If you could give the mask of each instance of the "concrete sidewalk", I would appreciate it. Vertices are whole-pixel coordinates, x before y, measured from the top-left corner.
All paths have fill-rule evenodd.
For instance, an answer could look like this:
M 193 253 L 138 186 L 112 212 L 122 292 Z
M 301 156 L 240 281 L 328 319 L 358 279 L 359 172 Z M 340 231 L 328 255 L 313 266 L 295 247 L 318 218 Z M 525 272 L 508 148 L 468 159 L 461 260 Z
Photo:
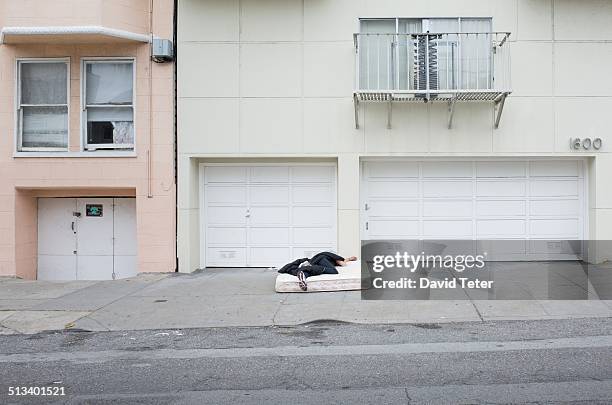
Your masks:
M 612 317 L 612 301 L 472 301 L 468 300 L 444 301 L 362 301 L 358 291 L 302 294 L 278 294 L 274 292 L 275 271 L 266 269 L 210 269 L 193 274 L 143 274 L 131 279 L 108 281 L 47 282 L 0 279 L 0 334 L 35 333 L 46 330 L 79 329 L 102 331 L 211 327 L 292 325 L 321 320 L 333 320 L 357 323 L 433 323 L 470 321 L 555 319 L 585 317 Z

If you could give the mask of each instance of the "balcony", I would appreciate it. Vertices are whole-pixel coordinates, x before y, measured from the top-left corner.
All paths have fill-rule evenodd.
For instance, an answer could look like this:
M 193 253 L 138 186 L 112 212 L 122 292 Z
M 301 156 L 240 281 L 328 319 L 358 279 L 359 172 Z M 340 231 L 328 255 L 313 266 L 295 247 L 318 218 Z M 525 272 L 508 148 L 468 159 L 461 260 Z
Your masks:
M 510 50 L 507 44 L 510 33 L 502 32 L 476 32 L 472 33 L 447 33 L 387 34 L 369 33 L 353 34 L 356 53 L 356 81 L 353 95 L 355 107 L 355 125 L 359 129 L 359 105 L 363 102 L 388 103 L 388 127 L 391 128 L 393 102 L 443 102 L 448 104 L 448 127 L 452 128 L 455 102 L 492 102 L 495 107 L 495 129 L 499 126 L 505 100 L 511 92 L 510 61 Z

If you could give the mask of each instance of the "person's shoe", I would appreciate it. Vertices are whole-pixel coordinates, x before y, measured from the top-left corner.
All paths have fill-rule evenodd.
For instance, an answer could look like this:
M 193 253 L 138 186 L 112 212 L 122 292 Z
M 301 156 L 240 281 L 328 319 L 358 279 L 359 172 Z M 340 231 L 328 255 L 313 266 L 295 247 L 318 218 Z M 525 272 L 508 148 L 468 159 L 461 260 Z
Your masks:
M 307 286 L 305 273 L 303 271 L 299 271 L 297 274 L 299 286 L 302 291 L 307 291 Z

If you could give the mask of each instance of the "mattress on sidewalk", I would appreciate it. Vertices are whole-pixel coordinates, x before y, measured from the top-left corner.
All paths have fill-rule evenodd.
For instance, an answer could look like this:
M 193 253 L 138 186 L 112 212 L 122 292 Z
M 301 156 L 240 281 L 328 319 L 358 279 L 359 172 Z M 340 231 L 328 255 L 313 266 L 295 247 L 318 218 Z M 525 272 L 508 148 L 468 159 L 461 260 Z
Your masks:
M 362 290 L 361 275 L 361 264 L 359 260 L 354 261 L 343 267 L 337 266 L 338 274 L 324 274 L 319 276 L 315 276 L 307 278 L 308 292 L 326 292 L 337 291 Z M 275 285 L 276 292 L 305 292 L 300 289 L 298 282 L 298 278 L 289 274 L 278 274 Z

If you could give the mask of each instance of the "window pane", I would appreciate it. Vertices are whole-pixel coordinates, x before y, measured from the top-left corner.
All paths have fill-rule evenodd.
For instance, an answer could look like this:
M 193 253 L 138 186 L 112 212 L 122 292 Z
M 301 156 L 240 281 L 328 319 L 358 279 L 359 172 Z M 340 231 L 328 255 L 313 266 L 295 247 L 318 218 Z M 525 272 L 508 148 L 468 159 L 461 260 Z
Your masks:
M 361 89 L 375 90 L 386 90 L 394 87 L 392 69 L 392 62 L 393 54 L 392 44 L 394 39 L 394 35 L 375 35 L 378 34 L 394 34 L 396 30 L 395 19 L 389 20 L 361 20 L 361 32 L 375 34 L 361 36 L 360 50 L 360 85 Z
M 491 45 L 492 39 L 489 33 L 491 30 L 491 19 L 461 19 L 461 31 L 468 34 L 462 35 L 461 62 L 461 87 L 465 89 L 486 89 L 491 88 L 492 82 L 492 56 Z
M 439 19 L 429 19 L 429 24 L 428 31 L 431 33 L 454 33 L 459 32 L 459 28 L 458 19 L 454 18 L 443 18 Z
M 21 98 L 21 104 L 67 104 L 67 64 L 63 62 L 34 63 L 20 62 Z
M 133 117 L 133 112 L 132 108 L 120 108 L 91 107 L 87 109 L 87 140 L 88 144 L 134 144 Z
M 411 34 L 418 33 L 422 33 L 422 19 L 399 19 L 399 33 L 407 33 Z
M 457 61 L 460 36 L 456 33 L 460 32 L 459 20 L 456 18 L 441 18 L 437 19 L 429 19 L 429 32 L 434 33 L 443 33 L 440 36 L 430 37 L 430 57 L 435 59 L 437 68 L 431 69 L 430 86 L 435 89 L 452 90 L 457 89 L 458 62 Z
M 60 107 L 23 107 L 22 136 L 22 147 L 51 147 L 66 148 L 68 137 L 68 120 L 67 107 L 62 106 Z
M 415 68 L 415 42 L 415 36 L 410 34 L 418 34 L 422 33 L 422 19 L 400 19 L 398 31 L 400 33 L 397 37 L 397 68 L 399 73 L 396 79 L 398 83 L 397 89 L 402 90 L 408 90 L 412 88 L 411 85 L 410 77 Z
M 133 63 L 86 63 L 86 101 L 87 105 L 103 104 L 113 104 L 117 105 L 126 104 L 132 104 L 133 92 Z
M 468 33 L 486 33 L 491 32 L 491 19 L 487 18 L 483 19 L 469 18 L 471 19 L 463 18 L 461 21 L 461 32 Z

